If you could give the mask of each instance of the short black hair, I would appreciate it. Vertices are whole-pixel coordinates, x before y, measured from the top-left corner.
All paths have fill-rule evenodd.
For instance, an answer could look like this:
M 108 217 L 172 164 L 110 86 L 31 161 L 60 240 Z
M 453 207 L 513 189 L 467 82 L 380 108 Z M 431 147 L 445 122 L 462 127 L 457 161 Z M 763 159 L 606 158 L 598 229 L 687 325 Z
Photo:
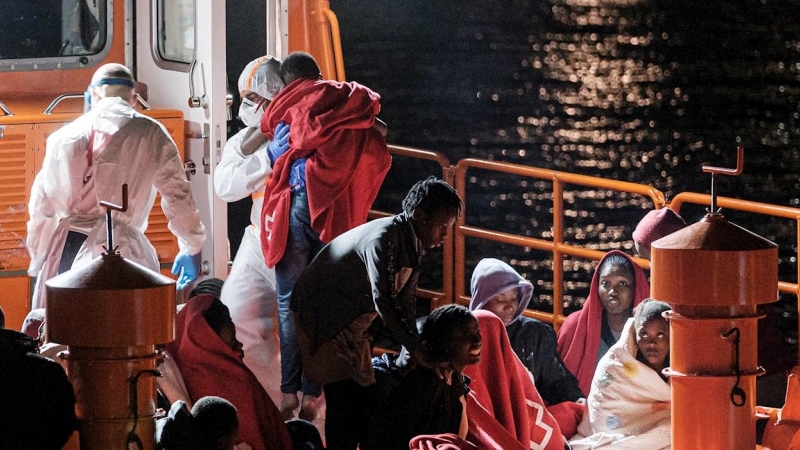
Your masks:
M 224 283 L 222 279 L 216 278 L 209 278 L 198 283 L 195 287 L 190 293 L 189 298 L 199 295 L 208 294 L 212 295 L 216 298 L 221 299 L 221 291 Z
M 280 65 L 279 72 L 281 78 L 286 82 L 289 74 L 290 81 L 301 78 L 317 79 L 321 77 L 321 71 L 315 59 L 309 53 L 301 52 L 293 52 L 286 57 Z
M 460 327 L 465 326 L 475 319 L 468 308 L 457 304 L 449 304 L 435 309 L 424 321 L 420 334 L 420 338 L 424 342 L 427 355 L 430 359 L 436 362 L 444 362 L 449 360 L 452 355 L 449 355 L 447 349 L 452 339 L 452 333 Z
M 601 265 L 597 268 L 598 274 L 602 271 L 604 267 L 609 266 L 619 266 L 625 268 L 629 273 L 632 279 L 633 283 L 632 287 L 635 291 L 636 285 L 636 273 L 631 260 L 620 254 L 614 253 L 615 254 L 608 255 L 603 261 Z
M 427 215 L 432 215 L 439 211 L 452 213 L 458 217 L 462 213 L 463 203 L 455 190 L 443 180 L 431 176 L 426 179 L 415 183 L 411 188 L 402 203 L 402 207 L 405 213 L 409 216 L 417 208 L 422 209 Z
M 642 301 L 635 310 L 634 317 L 634 326 L 637 328 L 650 321 L 655 319 L 667 321 L 662 315 L 663 312 L 671 310 L 670 304 L 648 298 Z
M 207 444 L 215 445 L 222 439 L 229 437 L 239 426 L 238 414 L 234 405 L 226 399 L 215 396 L 206 396 L 198 400 L 194 405 L 191 411 L 195 424 L 199 440 Z M 208 448 L 215 448 L 212 445 Z

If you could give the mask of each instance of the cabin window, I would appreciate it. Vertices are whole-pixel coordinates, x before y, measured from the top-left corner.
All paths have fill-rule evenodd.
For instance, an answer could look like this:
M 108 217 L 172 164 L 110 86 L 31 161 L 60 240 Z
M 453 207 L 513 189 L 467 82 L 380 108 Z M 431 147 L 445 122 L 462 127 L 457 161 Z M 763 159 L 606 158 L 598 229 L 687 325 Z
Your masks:
M 110 38 L 108 31 L 108 11 L 107 0 L 14 0 L 3 1 L 0 10 L 0 70 L 19 70 L 61 68 L 86 65 L 106 52 Z
M 158 0 L 156 19 L 158 24 L 157 43 L 158 56 L 161 60 L 189 64 L 194 60 L 195 36 L 195 0 Z

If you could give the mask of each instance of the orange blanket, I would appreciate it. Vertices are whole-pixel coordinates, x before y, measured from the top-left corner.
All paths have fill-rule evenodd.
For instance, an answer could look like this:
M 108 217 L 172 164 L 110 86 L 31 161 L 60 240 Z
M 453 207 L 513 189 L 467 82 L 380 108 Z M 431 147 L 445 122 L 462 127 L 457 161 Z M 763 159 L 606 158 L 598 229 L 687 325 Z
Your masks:
M 373 126 L 376 116 L 380 109 L 379 95 L 365 87 L 353 82 L 346 83 L 323 80 L 300 79 L 293 82 L 277 95 L 267 108 L 261 122 L 261 131 L 270 137 L 277 124 L 282 121 L 290 125 L 290 150 L 275 161 L 272 177 L 268 178 L 262 212 L 262 246 L 267 264 L 271 268 L 282 258 L 288 234 L 288 220 L 291 197 L 289 179 L 292 163 L 299 158 L 306 158 L 306 181 L 312 228 L 320 234 L 320 239 L 326 243 L 345 231 L 365 223 L 369 209 L 391 164 L 391 160 L 384 138 Z

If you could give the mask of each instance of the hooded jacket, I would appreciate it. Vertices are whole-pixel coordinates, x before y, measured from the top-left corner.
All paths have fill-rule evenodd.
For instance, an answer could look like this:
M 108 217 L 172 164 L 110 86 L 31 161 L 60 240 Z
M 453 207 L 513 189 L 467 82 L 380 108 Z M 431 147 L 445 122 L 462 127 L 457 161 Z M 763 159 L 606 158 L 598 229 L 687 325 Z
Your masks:
M 512 322 L 506 328 L 512 348 L 523 364 L 533 376 L 537 389 L 548 405 L 553 405 L 567 401 L 576 401 L 584 396 L 575 377 L 567 370 L 556 351 L 556 335 L 551 326 L 538 320 L 522 316 L 530 301 L 533 291 L 532 284 L 519 275 L 513 268 L 504 262 L 493 258 L 487 258 L 480 261 L 473 273 L 471 284 L 473 294 L 470 304 L 470 310 L 482 310 L 492 297 L 513 288 L 520 289 L 520 302 Z

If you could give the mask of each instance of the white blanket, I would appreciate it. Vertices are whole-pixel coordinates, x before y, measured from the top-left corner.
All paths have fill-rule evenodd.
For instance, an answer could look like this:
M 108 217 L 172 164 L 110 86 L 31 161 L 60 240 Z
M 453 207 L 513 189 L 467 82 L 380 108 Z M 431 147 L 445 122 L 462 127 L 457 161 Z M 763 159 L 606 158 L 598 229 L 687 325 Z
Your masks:
M 587 399 L 587 410 L 578 428 L 578 434 L 569 442 L 573 450 L 585 450 L 602 448 L 640 450 L 662 450 L 671 448 L 670 388 L 657 373 L 636 359 L 637 348 L 632 317 L 626 324 L 621 338 L 598 363 Z

